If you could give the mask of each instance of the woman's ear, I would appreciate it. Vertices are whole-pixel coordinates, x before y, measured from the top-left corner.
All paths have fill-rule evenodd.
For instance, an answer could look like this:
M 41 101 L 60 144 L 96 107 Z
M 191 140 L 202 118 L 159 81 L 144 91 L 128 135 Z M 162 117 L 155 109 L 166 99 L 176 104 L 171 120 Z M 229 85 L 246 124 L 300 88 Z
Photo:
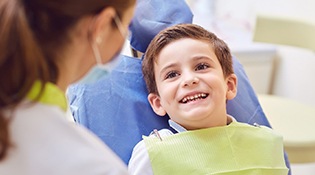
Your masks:
M 164 109 L 161 104 L 160 98 L 157 94 L 153 93 L 150 93 L 148 96 L 148 100 L 153 110 L 157 115 L 162 116 L 166 115 L 166 111 Z
M 92 41 L 99 41 L 97 42 L 104 40 L 104 37 L 106 37 L 111 34 L 112 30 L 112 22 L 116 13 L 115 9 L 112 7 L 107 7 L 103 9 L 103 10 L 93 17 L 93 18 L 90 25 L 90 34 Z
M 226 98 L 227 100 L 231 100 L 231 99 L 235 98 L 235 97 L 237 93 L 237 76 L 234 74 L 232 74 L 228 76 L 227 81 L 227 86 L 228 90 L 227 88 Z

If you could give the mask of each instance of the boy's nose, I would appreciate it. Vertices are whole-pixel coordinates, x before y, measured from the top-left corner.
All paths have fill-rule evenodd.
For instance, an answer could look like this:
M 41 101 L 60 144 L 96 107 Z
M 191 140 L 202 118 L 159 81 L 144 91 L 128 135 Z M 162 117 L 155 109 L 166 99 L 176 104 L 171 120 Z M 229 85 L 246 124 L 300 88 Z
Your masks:
M 188 75 L 187 77 L 186 75 L 183 81 L 183 86 L 185 87 L 194 85 L 199 83 L 199 78 L 197 76 L 193 75 Z

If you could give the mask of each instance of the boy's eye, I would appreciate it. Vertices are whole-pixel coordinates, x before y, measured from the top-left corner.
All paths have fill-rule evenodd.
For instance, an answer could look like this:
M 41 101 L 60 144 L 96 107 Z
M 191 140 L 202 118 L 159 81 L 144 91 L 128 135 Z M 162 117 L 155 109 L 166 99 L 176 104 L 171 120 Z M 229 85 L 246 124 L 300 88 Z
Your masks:
M 179 75 L 176 71 L 171 71 L 166 74 L 165 79 L 168 79 L 173 78 Z
M 202 70 L 206 69 L 210 67 L 208 64 L 205 63 L 201 63 L 196 66 L 196 70 Z

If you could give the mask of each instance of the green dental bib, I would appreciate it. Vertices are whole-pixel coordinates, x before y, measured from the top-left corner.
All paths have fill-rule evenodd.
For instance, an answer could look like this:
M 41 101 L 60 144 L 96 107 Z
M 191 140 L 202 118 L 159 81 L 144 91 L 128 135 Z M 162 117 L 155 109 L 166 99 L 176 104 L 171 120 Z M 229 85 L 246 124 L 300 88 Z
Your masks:
M 161 140 L 156 137 L 143 137 L 149 155 L 154 175 L 243 175 L 287 175 L 288 171 L 284 161 L 282 137 L 276 134 L 269 128 L 262 126 L 256 127 L 241 123 L 233 122 L 230 125 L 219 127 L 184 132 L 165 137 Z

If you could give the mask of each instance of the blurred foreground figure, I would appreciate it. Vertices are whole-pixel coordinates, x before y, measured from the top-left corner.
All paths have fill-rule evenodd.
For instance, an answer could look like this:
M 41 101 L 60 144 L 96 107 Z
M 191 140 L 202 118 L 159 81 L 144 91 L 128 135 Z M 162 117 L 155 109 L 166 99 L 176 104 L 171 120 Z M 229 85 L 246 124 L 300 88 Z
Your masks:
M 65 92 L 69 84 L 79 81 L 84 78 L 88 71 L 95 67 L 105 67 L 106 63 L 111 62 L 123 45 L 129 24 L 133 15 L 135 0 L 109 0 L 105 1 L 93 0 L 65 0 L 61 1 L 41 0 L 0 0 L 0 79 L 1 83 L 0 88 L 0 175 L 7 175 L 97 175 L 109 174 L 114 175 L 127 175 L 127 167 L 98 137 L 85 128 L 70 122 L 66 119 L 67 102 Z

